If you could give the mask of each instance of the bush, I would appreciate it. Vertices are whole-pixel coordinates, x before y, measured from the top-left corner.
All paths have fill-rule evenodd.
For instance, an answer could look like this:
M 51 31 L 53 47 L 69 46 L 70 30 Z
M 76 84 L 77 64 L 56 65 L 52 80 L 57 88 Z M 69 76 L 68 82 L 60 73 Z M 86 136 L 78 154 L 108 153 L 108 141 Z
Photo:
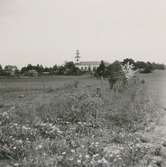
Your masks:
M 110 72 L 110 75 L 108 80 L 110 85 L 110 88 L 113 89 L 114 85 L 118 82 L 122 85 L 118 85 L 121 86 L 117 89 L 119 89 L 125 85 L 127 80 L 126 79 L 125 73 L 123 71 L 121 65 L 117 60 L 116 63 L 115 61 L 112 65 L 111 64 L 109 68 Z

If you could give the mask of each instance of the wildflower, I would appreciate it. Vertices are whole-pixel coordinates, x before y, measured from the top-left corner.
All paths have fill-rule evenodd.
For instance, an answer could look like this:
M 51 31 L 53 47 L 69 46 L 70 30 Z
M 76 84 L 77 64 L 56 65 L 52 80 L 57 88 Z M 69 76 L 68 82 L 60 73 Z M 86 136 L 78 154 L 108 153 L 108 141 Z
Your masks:
M 102 163 L 102 160 L 100 160 L 96 161 L 100 164 Z
M 13 126 L 17 126 L 18 124 L 17 123 L 13 123 Z
M 2 115 L 3 116 L 8 116 L 8 113 L 7 112 L 3 112 Z
M 81 160 L 79 159 L 78 158 L 77 163 L 81 163 Z
M 57 132 L 58 133 L 62 135 L 64 133 L 62 131 L 58 129 Z
M 53 126 L 53 124 L 51 123 L 49 123 L 49 126 Z
M 73 161 L 75 159 L 72 157 L 68 159 L 71 161 Z
M 101 159 L 102 163 L 107 164 L 108 164 L 108 162 L 104 157 Z
M 99 144 L 99 142 L 96 142 L 95 145 L 98 146 Z
M 99 156 L 99 154 L 94 154 L 93 156 L 94 158 Z
M 74 153 L 75 153 L 75 150 L 72 149 L 71 152 Z
M 58 156 L 57 159 L 59 161 L 61 161 L 63 158 L 63 156 Z
M 62 155 L 65 155 L 66 153 L 67 152 L 62 152 Z
M 42 148 L 43 147 L 41 143 L 40 145 L 37 146 L 36 149 L 37 150 Z
M 25 126 L 22 126 L 22 129 L 26 130 L 30 130 L 30 128 Z
M 17 140 L 17 143 L 22 144 L 24 142 L 21 140 Z
M 95 164 L 95 160 L 93 158 L 90 162 L 92 165 Z
M 19 165 L 19 163 L 15 163 L 14 166 L 14 167 L 18 167 Z
M 85 146 L 83 145 L 81 145 L 81 148 L 85 148 Z
M 89 159 L 91 157 L 88 155 L 86 155 L 85 158 Z
M 13 149 L 16 150 L 16 147 L 14 145 Z

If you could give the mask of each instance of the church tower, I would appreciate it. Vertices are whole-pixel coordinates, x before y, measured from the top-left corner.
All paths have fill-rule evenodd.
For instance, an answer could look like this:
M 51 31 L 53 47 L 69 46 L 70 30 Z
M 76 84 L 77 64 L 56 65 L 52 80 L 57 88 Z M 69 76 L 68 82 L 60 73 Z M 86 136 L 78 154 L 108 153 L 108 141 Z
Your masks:
M 76 50 L 75 62 L 76 64 L 80 63 L 80 54 L 79 50 Z

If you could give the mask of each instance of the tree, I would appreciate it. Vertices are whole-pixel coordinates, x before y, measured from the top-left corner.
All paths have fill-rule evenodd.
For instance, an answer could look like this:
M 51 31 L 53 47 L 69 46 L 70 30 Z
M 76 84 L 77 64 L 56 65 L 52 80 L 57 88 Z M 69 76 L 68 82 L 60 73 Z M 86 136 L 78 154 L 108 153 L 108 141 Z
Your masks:
M 129 63 L 129 65 L 131 65 L 135 66 L 135 61 L 133 59 L 127 58 L 122 61 L 122 65 L 125 65 Z
M 79 69 L 77 68 L 73 62 L 67 62 L 64 67 L 65 71 L 64 72 L 65 75 L 77 75 L 79 73 Z
M 146 63 L 142 61 L 137 61 L 135 64 L 136 68 L 139 69 L 144 69 L 146 67 Z
M 156 67 L 154 66 L 157 66 L 149 62 L 137 61 L 136 64 L 136 68 L 140 70 L 141 73 L 151 73 Z
M 35 68 L 30 64 L 28 64 L 27 67 L 27 71 L 32 70 Z
M 36 70 L 39 74 L 42 74 L 44 71 L 44 67 L 42 65 L 36 64 L 38 65 L 33 67 L 35 71 Z
M 154 70 L 153 65 L 149 62 L 147 62 L 145 66 L 143 71 L 141 72 L 144 73 L 150 73 Z
M 95 73 L 95 76 L 100 77 L 105 77 L 106 71 L 106 67 L 103 60 L 102 62 L 101 60 L 101 62 Z
M 56 65 L 55 64 L 52 68 L 51 74 L 56 74 L 58 70 L 58 66 Z
M 3 72 L 3 69 L 1 64 L 0 66 L 0 74 L 4 73 Z
M 123 82 L 123 84 L 126 84 L 126 77 L 122 69 L 121 63 L 118 61 L 116 61 L 110 65 L 109 68 L 109 75 L 110 73 L 109 80 L 110 88 L 112 89 L 116 82 L 119 80 Z
M 4 70 L 3 69 L 1 64 L 0 67 L 0 71 Z
M 58 75 L 64 75 L 65 68 L 63 67 L 65 66 L 59 66 L 57 72 Z

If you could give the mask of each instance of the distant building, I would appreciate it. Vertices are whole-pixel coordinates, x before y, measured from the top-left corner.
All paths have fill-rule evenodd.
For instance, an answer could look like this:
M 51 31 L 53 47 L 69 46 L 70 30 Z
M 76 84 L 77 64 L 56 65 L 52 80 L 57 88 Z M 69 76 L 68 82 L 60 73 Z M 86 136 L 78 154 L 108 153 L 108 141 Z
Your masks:
M 35 70 L 29 70 L 27 74 L 28 76 L 37 77 L 38 77 L 38 72 Z
M 16 66 L 8 65 L 6 66 L 5 67 L 5 72 L 10 75 L 13 76 L 15 75 L 17 70 L 18 70 Z
M 50 72 L 42 72 L 43 75 L 50 75 Z
M 76 50 L 75 62 L 75 66 L 81 70 L 82 71 L 94 71 L 100 66 L 101 62 L 102 61 L 92 61 L 80 62 L 80 57 L 81 59 L 79 50 Z M 109 64 L 108 62 L 104 62 L 104 63 L 107 67 Z
M 88 61 L 84 62 L 81 62 L 75 63 L 75 66 L 81 70 L 82 71 L 94 71 L 100 66 L 101 62 L 102 61 Z M 105 63 L 106 66 L 110 64 L 106 62 Z

